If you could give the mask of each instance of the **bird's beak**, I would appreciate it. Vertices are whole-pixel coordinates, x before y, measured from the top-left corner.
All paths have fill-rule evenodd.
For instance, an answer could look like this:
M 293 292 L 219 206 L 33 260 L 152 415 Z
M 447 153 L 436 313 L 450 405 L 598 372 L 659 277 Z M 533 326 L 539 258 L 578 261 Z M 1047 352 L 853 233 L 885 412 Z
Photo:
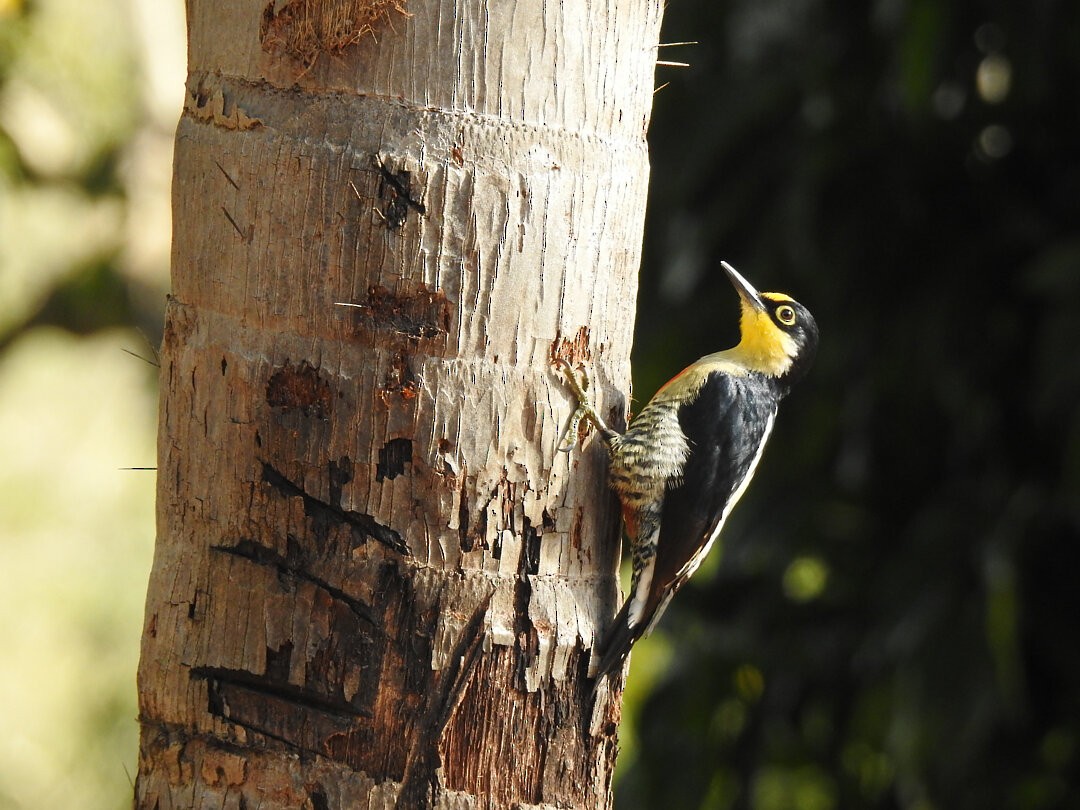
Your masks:
M 725 261 L 721 261 L 722 266 L 743 302 L 758 311 L 765 311 L 767 308 L 760 294 L 742 275 L 737 272 L 733 266 Z

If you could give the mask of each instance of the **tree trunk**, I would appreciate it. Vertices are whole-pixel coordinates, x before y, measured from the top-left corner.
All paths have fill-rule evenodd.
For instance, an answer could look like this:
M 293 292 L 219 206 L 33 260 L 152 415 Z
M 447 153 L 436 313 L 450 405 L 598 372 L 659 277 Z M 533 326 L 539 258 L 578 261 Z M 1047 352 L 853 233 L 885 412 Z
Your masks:
M 624 414 L 648 167 L 645 141 L 660 11 L 657 0 L 485 3 L 348 0 L 188 0 L 190 77 L 175 146 L 173 283 L 162 355 L 157 546 L 148 595 L 139 682 L 142 733 L 136 803 L 142 808 L 608 807 L 616 746 L 617 704 L 587 705 L 587 657 L 617 603 L 618 524 L 598 443 L 567 457 L 554 448 L 574 405 L 550 363 L 555 356 L 590 366 L 601 405 L 617 424 Z

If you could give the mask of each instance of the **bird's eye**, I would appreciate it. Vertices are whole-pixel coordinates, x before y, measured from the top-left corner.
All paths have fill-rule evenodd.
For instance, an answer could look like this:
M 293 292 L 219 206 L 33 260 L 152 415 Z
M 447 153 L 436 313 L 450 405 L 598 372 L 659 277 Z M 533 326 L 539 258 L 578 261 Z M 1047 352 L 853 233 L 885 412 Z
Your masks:
M 795 310 L 791 306 L 783 305 L 776 309 L 775 314 L 780 323 L 786 326 L 791 326 L 795 324 L 796 318 Z

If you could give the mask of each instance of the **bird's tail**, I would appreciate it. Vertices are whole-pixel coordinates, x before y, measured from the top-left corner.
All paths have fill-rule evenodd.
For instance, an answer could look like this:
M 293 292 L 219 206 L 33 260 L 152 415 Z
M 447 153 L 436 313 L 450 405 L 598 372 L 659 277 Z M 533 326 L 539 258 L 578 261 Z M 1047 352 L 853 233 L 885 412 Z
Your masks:
M 596 684 L 612 672 L 620 668 L 634 644 L 641 636 L 645 628 L 643 623 L 631 623 L 629 614 L 632 600 L 627 600 L 613 621 L 600 643 L 594 650 L 594 660 L 599 657 L 598 662 L 592 669 Z

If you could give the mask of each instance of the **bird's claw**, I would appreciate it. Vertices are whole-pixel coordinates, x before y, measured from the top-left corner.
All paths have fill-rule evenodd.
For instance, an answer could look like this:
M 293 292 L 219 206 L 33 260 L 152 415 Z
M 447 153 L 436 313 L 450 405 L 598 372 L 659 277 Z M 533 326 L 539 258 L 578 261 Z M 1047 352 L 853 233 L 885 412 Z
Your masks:
M 580 422 L 585 415 L 584 407 L 579 406 L 571 417 L 561 436 L 557 449 L 560 452 L 568 453 L 572 451 L 576 444 L 578 439 Z
M 561 436 L 557 449 L 561 452 L 570 452 L 577 443 L 580 424 L 583 418 L 589 417 L 594 420 L 597 418 L 588 394 L 589 380 L 587 373 L 582 370 L 580 380 L 575 370 L 569 362 L 562 358 L 558 358 L 555 362 L 569 384 L 578 402 L 577 407 L 566 426 Z

